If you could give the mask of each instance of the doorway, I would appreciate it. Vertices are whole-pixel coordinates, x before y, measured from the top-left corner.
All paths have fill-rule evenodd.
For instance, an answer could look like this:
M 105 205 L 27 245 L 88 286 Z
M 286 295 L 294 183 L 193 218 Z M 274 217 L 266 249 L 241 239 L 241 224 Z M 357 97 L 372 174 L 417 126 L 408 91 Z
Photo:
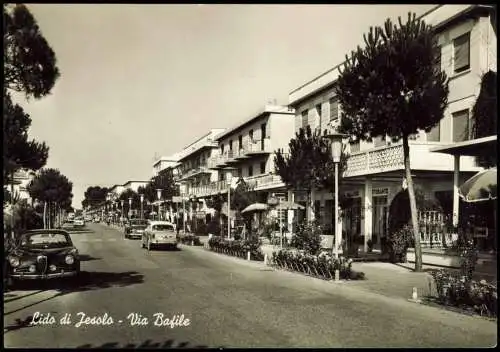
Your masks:
M 374 248 L 380 250 L 384 247 L 383 244 L 385 241 L 387 235 L 388 223 L 387 225 L 388 217 L 388 208 L 387 204 L 388 200 L 387 196 L 377 196 L 373 198 L 373 210 L 372 233 L 372 239 Z

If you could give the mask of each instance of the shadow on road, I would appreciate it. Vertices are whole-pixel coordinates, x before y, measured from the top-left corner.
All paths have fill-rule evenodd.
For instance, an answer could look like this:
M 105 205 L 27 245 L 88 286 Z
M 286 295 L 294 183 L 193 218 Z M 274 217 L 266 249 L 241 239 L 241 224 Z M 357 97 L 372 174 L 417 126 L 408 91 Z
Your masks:
M 68 229 L 65 231 L 67 231 L 71 234 L 83 234 L 94 233 L 96 232 L 88 229 L 77 230 L 73 229 Z
M 86 254 L 79 254 L 79 256 L 78 256 L 81 262 L 96 260 L 101 260 L 102 258 L 93 257 L 93 256 Z
M 17 283 L 16 290 L 31 289 L 35 286 L 39 290 L 52 290 L 57 291 L 53 296 L 36 301 L 18 309 L 10 311 L 5 311 L 3 315 L 9 315 L 41 303 L 69 293 L 81 292 L 116 287 L 124 287 L 144 282 L 144 277 L 141 273 L 131 271 L 114 273 L 112 272 L 92 272 L 82 271 L 78 277 L 67 280 L 58 280 L 40 281 L 36 280 Z M 16 298 L 10 300 L 16 300 Z
M 17 330 L 24 328 L 36 326 L 30 324 L 33 318 L 32 316 L 29 316 L 24 319 L 23 320 L 19 318 L 16 319 L 14 324 L 7 326 L 4 327 L 4 333 Z
M 135 349 L 159 349 L 182 348 L 208 348 L 208 346 L 200 345 L 192 345 L 188 342 L 181 342 L 177 344 L 174 340 L 170 339 L 163 342 L 152 342 L 152 340 L 147 340 L 139 344 L 122 344 L 122 345 L 118 342 L 111 342 L 103 344 L 99 346 L 94 346 L 91 344 L 87 344 L 76 347 L 78 349 L 96 348 L 100 349 L 105 348 Z

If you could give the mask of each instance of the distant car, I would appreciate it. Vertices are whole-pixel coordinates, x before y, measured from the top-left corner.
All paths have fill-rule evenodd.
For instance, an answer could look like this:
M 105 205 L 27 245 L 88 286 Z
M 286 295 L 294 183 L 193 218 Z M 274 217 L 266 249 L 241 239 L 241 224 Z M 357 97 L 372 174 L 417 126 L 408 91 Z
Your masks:
M 134 238 L 141 239 L 144 232 L 144 231 L 148 225 L 147 220 L 133 219 L 132 218 L 125 228 L 125 239 L 130 238 Z
M 83 228 L 85 225 L 85 221 L 81 218 L 76 218 L 73 220 L 73 224 L 74 228 Z
M 63 230 L 51 229 L 38 229 L 29 231 L 21 235 L 7 258 L 8 268 L 7 273 L 13 281 L 28 279 L 47 279 L 67 277 L 74 277 L 80 273 L 80 263 L 78 251 L 74 245 L 68 232 Z
M 142 235 L 142 248 L 146 248 L 150 250 L 155 247 L 166 246 L 173 248 L 177 248 L 178 240 L 175 230 L 175 225 L 169 222 L 163 221 L 151 221 L 147 227 Z

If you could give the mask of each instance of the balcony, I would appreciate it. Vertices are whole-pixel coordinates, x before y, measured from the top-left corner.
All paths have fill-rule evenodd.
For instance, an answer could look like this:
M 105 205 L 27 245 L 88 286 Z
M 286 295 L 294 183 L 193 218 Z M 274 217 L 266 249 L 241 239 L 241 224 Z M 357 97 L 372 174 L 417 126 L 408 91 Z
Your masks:
M 268 154 L 272 153 L 271 147 L 271 143 L 270 138 L 265 138 L 262 140 L 255 140 L 250 142 L 246 145 L 245 152 L 245 156 L 250 157 L 248 156 L 259 155 Z
M 402 144 L 394 144 L 371 149 L 366 151 L 358 152 L 351 154 L 347 161 L 347 167 L 344 173 L 343 177 L 353 177 L 381 173 L 399 170 L 404 170 L 403 149 Z M 432 142 L 410 141 L 410 166 L 412 170 L 445 171 L 452 172 L 454 168 L 454 163 L 453 156 L 445 154 L 431 152 L 429 150 L 446 143 Z M 461 171 L 479 171 L 480 167 L 475 166 L 474 157 L 461 157 Z
M 195 186 L 189 188 L 189 193 L 198 197 L 202 197 L 211 196 L 220 193 L 227 192 L 228 187 L 227 183 L 225 180 L 221 181 L 211 182 L 209 185 Z
M 273 188 L 283 187 L 286 185 L 282 181 L 280 176 L 273 174 L 265 174 L 261 175 L 247 177 L 245 178 L 245 182 L 255 191 L 263 190 Z
M 179 179 L 180 180 L 186 180 L 194 177 L 198 175 L 203 174 L 210 173 L 210 171 L 208 167 L 204 166 L 200 166 L 189 170 L 187 172 L 183 173 Z

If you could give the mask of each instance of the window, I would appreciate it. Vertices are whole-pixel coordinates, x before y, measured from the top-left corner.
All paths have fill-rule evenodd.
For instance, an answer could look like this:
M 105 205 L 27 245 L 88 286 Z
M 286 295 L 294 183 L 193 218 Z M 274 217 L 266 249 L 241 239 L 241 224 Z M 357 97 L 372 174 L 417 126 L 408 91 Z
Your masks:
M 457 142 L 464 141 L 468 140 L 470 138 L 469 123 L 469 112 L 466 108 L 466 110 L 459 111 L 452 114 L 452 120 L 453 142 Z
M 263 174 L 265 173 L 266 166 L 266 162 L 261 162 L 260 165 L 260 173 Z
M 237 169 L 237 174 L 239 178 L 242 177 L 242 171 L 241 167 Z
M 239 149 L 242 149 L 243 147 L 242 137 L 241 134 L 238 138 Z
M 317 104 L 316 107 L 317 117 L 318 115 L 319 126 L 321 126 L 322 118 L 322 106 L 321 104 Z
M 436 67 L 438 71 L 441 71 L 442 60 L 441 47 L 438 47 L 438 51 L 436 59 Z
M 470 68 L 470 32 L 454 39 L 453 43 L 454 49 L 454 72 L 457 73 L 462 72 Z
M 305 130 L 308 125 L 308 110 L 304 110 L 301 114 L 301 127 Z
M 440 140 L 440 122 L 430 130 L 427 134 L 427 141 L 439 142 Z
M 251 164 L 248 168 L 248 176 L 253 176 L 253 167 Z
M 224 154 L 224 144 L 222 144 L 220 148 L 221 151 L 221 155 Z
M 233 149 L 233 140 L 230 140 L 229 143 L 229 150 L 232 151 Z
M 250 141 L 253 141 L 253 130 L 252 128 L 249 132 L 249 135 Z
M 330 121 L 335 120 L 337 120 L 339 116 L 339 109 L 338 98 L 336 97 L 332 97 L 329 102 L 330 108 Z

